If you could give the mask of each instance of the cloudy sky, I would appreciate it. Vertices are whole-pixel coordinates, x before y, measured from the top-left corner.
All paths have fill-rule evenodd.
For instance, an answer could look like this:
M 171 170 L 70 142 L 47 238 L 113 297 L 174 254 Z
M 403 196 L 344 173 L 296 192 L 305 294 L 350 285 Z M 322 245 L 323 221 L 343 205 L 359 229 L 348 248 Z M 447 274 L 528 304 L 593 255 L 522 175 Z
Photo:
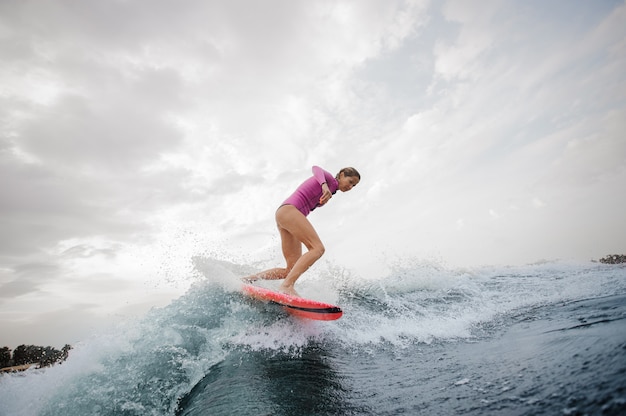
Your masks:
M 327 246 L 325 261 L 368 278 L 381 271 L 375 266 L 404 259 L 431 260 L 450 268 L 522 264 L 555 259 L 585 261 L 626 250 L 626 3 L 612 0 L 513 1 L 243 0 L 215 1 L 118 0 L 84 1 L 2 0 L 0 10 L 0 344 L 14 347 L 20 343 L 61 345 L 74 342 L 114 318 L 128 316 L 168 302 L 192 280 L 191 257 L 198 255 L 258 266 L 281 261 L 272 212 L 309 173 L 313 163 L 333 172 L 354 165 L 363 175 L 360 185 L 309 216 Z

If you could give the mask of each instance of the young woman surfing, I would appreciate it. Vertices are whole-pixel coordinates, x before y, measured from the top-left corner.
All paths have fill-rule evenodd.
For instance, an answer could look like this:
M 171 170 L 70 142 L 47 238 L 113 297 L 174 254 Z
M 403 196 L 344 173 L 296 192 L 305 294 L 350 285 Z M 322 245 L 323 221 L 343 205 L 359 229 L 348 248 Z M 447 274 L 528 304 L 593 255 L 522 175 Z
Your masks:
M 282 250 L 286 263 L 286 268 L 274 268 L 245 278 L 245 280 L 268 279 L 285 279 L 278 290 L 295 296 L 299 296 L 294 288 L 295 281 L 324 254 L 325 249 L 317 233 L 307 218 L 308 214 L 316 208 L 325 205 L 339 189 L 344 193 L 350 190 L 360 182 L 360 175 L 356 169 L 349 167 L 344 168 L 335 176 L 317 166 L 312 167 L 313 176 L 301 184 L 295 191 L 277 210 L 275 216 L 281 239 Z M 307 248 L 307 252 L 302 254 L 302 244 Z

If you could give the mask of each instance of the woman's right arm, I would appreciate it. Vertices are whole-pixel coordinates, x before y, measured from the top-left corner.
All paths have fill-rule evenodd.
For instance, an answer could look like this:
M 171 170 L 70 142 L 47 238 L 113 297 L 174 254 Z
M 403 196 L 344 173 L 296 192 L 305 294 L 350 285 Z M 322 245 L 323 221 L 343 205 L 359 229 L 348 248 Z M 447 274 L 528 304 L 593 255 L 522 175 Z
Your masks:
M 313 166 L 312 169 L 313 175 L 321 186 L 322 191 L 322 195 L 319 201 L 320 205 L 323 205 L 329 201 L 332 196 L 332 194 L 327 184 L 325 175 L 327 172 L 318 166 Z

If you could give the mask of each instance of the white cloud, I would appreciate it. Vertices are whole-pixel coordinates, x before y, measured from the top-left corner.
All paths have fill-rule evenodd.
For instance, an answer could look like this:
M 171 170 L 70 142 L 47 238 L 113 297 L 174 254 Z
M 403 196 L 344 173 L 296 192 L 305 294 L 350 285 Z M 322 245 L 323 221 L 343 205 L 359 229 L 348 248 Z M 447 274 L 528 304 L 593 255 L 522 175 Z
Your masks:
M 539 198 L 535 197 L 532 201 L 532 205 L 536 208 L 542 208 L 546 206 L 546 203 Z
M 501 3 L 494 1 L 484 1 L 479 8 L 469 2 L 459 1 L 447 1 L 442 9 L 445 19 L 460 25 L 459 33 L 453 44 L 443 41 L 436 43 L 434 49 L 434 53 L 436 57 L 435 74 L 446 80 L 455 79 L 472 79 L 482 70 L 480 59 L 483 54 L 490 49 L 493 42 L 492 38 L 496 35 L 492 29 L 493 17 Z

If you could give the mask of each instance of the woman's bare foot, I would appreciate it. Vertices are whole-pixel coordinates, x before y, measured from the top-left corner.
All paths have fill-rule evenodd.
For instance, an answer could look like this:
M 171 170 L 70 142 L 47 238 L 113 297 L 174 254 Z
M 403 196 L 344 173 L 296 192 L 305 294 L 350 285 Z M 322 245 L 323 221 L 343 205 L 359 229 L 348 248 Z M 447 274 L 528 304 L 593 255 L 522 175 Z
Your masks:
M 301 297 L 295 290 L 293 286 L 285 286 L 281 285 L 278 289 L 279 292 L 287 294 L 291 296 L 297 297 Z
M 252 276 L 242 277 L 241 280 L 245 283 L 252 283 L 258 280 L 258 276 L 256 275 L 250 275 Z
M 287 269 L 283 268 L 276 268 L 260 272 L 240 279 L 247 282 L 253 282 L 257 280 L 273 280 L 284 279 L 288 273 Z

